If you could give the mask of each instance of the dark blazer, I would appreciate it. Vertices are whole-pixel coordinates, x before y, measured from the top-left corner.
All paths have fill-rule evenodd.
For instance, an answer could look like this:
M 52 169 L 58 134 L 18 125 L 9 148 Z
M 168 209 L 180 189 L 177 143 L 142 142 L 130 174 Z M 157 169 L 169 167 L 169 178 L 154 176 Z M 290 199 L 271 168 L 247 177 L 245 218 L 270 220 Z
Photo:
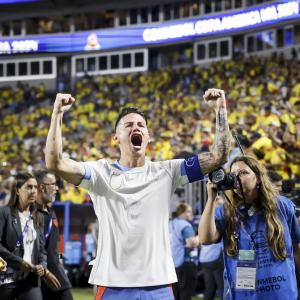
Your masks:
M 43 218 L 44 227 L 45 243 L 45 247 L 47 254 L 47 268 L 56 276 L 59 281 L 61 285 L 60 290 L 70 289 L 72 287 L 67 275 L 66 274 L 63 266 L 60 262 L 58 247 L 59 237 L 59 230 L 57 218 L 55 212 L 51 207 L 47 211 L 43 210 L 42 206 L 38 205 L 38 210 Z M 42 288 L 48 288 L 43 283 Z M 48 224 L 50 224 L 52 218 L 52 226 Z
M 7 272 L 1 273 L 1 277 L 4 273 L 4 275 L 12 274 L 14 281 L 24 280 L 29 274 L 28 272 L 22 272 L 20 269 L 20 263 L 23 259 L 24 252 L 24 248 L 22 242 L 19 247 L 16 246 L 17 242 L 21 236 L 22 232 L 20 220 L 19 215 L 17 209 L 9 206 L 0 207 L 0 255 L 7 263 Z M 34 225 L 37 235 L 37 237 L 34 243 L 33 251 L 32 256 L 32 264 L 36 265 L 41 263 L 45 268 L 47 264 L 46 261 L 47 259 L 44 242 L 43 226 L 39 227 Z M 40 277 L 33 273 L 30 273 L 30 282 L 33 286 L 31 287 L 40 286 Z

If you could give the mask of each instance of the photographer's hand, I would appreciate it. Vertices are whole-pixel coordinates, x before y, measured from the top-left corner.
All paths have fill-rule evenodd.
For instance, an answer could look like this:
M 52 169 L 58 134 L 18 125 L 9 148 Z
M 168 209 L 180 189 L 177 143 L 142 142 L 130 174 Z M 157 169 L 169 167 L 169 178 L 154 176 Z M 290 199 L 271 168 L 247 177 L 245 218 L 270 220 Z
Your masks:
M 209 179 L 206 185 L 207 189 L 208 201 L 213 201 L 215 200 L 217 196 L 217 191 L 215 183 L 214 185 Z

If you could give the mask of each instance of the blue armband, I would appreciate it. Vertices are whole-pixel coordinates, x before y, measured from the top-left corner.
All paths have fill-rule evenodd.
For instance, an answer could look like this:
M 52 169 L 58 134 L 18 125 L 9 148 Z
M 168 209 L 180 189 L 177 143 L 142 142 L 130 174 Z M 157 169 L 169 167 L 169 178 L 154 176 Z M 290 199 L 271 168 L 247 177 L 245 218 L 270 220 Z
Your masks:
M 204 177 L 199 163 L 198 156 L 196 155 L 194 156 L 184 160 L 183 162 L 183 166 L 186 174 L 188 178 L 190 183 L 198 180 L 202 180 Z

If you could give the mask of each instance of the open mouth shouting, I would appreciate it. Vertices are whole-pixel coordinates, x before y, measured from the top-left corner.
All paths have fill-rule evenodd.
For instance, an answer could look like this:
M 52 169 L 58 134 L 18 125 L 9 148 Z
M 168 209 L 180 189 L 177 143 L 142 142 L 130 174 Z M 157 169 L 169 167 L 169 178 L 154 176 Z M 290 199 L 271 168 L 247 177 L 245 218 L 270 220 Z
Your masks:
M 134 149 L 139 150 L 141 149 L 142 143 L 142 135 L 138 133 L 133 133 L 131 136 L 131 142 L 134 148 Z

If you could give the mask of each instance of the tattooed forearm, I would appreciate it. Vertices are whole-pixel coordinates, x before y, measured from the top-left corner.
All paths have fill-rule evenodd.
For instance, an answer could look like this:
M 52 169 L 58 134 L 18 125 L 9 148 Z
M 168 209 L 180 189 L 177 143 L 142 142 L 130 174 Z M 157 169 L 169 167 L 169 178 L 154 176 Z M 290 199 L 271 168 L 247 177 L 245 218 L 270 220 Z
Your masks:
M 230 133 L 227 118 L 227 113 L 225 108 L 221 108 L 219 112 L 217 113 L 216 118 L 216 131 L 214 143 L 212 147 L 212 152 L 208 153 L 199 154 L 199 160 L 203 173 L 206 174 L 210 172 L 226 162 L 230 149 Z
M 216 159 L 217 163 L 221 164 L 225 162 L 226 162 L 230 149 L 230 133 L 227 118 L 227 112 L 225 108 L 221 108 L 216 117 L 216 133 L 214 143 L 212 149 L 213 154 Z
M 228 128 L 227 115 L 226 110 L 222 109 L 218 112 L 216 118 L 216 130 L 222 131 L 226 131 Z
M 203 153 L 199 154 L 199 161 L 201 168 L 203 174 L 207 174 L 208 173 L 212 170 L 214 169 L 215 163 L 215 159 L 212 152 L 206 152 L 208 153 Z

